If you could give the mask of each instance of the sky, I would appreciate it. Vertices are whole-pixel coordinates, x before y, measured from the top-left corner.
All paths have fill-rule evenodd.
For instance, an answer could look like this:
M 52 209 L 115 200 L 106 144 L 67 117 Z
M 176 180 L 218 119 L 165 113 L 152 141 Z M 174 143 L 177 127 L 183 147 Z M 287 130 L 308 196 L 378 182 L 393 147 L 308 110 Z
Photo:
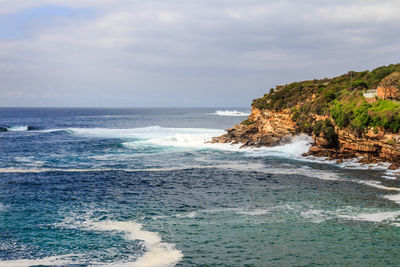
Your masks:
M 249 107 L 253 99 L 261 96 L 277 85 L 295 81 L 336 76 L 351 70 L 360 71 L 399 62 L 400 40 L 400 0 L 242 0 L 58 0 L 0 0 L 0 106 L 74 107 Z

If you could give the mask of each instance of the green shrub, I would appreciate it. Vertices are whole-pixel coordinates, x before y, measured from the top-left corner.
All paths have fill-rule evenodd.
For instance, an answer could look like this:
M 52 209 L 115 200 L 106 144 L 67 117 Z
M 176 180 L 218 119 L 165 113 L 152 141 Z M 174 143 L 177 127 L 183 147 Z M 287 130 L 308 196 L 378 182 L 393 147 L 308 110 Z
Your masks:
M 324 125 L 323 121 L 319 120 L 320 121 L 316 121 L 313 126 L 313 131 L 316 136 L 319 136 L 322 131 L 323 123 Z
M 247 119 L 243 121 L 242 122 L 241 124 L 249 126 L 250 125 L 254 124 L 256 122 L 252 121 L 251 121 Z
M 400 129 L 400 105 L 394 101 L 384 100 L 379 100 L 372 104 L 367 103 L 363 95 L 366 89 L 376 87 L 383 79 L 392 73 L 400 71 L 400 64 L 396 64 L 377 68 L 371 71 L 351 72 L 345 74 L 331 79 L 312 80 L 292 83 L 271 89 L 269 93 L 260 98 L 253 100 L 252 106 L 259 109 L 269 109 L 279 111 L 289 108 L 292 112 L 292 120 L 297 122 L 298 130 L 304 132 L 314 131 L 314 125 L 309 117 L 309 114 L 330 115 L 338 128 L 349 128 L 356 132 L 360 133 L 370 127 L 382 127 L 397 133 Z
M 297 121 L 299 118 L 301 114 L 301 113 L 298 109 L 294 108 L 291 109 L 292 117 L 292 121 Z

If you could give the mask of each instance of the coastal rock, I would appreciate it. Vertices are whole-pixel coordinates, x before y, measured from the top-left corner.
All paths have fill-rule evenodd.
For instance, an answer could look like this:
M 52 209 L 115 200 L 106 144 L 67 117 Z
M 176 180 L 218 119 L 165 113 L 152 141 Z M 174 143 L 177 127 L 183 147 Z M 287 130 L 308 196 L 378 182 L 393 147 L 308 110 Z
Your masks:
M 329 142 L 322 133 L 314 137 L 314 145 L 302 156 L 311 156 L 324 157 L 337 160 L 340 164 L 344 159 L 357 158 L 361 158 L 360 162 L 364 164 L 377 163 L 384 161 L 393 163 L 390 167 L 397 169 L 400 165 L 400 135 L 386 132 L 380 129 L 370 129 L 363 134 L 357 134 L 346 129 L 339 129 L 335 127 L 338 138 L 338 147 L 334 148 L 329 146 Z M 288 110 L 283 111 L 261 110 L 256 108 L 252 108 L 252 112 L 246 120 L 230 129 L 222 136 L 213 138 L 212 143 L 228 143 L 241 144 L 241 147 L 258 147 L 263 146 L 270 147 L 285 144 L 290 142 L 297 131 L 296 123 L 292 119 L 292 113 Z M 312 115 L 316 120 L 325 120 L 329 116 Z
M 212 143 L 231 143 L 236 142 L 242 144 L 242 147 L 253 146 L 274 146 L 289 143 L 295 132 L 296 127 L 295 123 L 291 120 L 291 116 L 290 112 L 275 112 L 253 108 L 252 111 L 247 120 L 240 124 L 236 125 L 232 128 L 227 130 L 227 134 L 221 135 L 223 136 L 213 138 Z

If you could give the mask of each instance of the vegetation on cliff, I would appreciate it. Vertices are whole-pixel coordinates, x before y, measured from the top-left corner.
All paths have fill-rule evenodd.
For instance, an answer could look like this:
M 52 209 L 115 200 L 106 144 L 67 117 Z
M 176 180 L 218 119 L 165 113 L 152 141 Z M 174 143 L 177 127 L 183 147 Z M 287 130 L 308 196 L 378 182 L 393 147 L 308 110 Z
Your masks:
M 297 82 L 282 86 L 278 86 L 260 98 L 253 100 L 252 106 L 261 110 L 265 109 L 277 111 L 290 111 L 292 114 L 292 120 L 296 122 L 299 132 L 312 133 L 318 136 L 322 133 L 330 142 L 330 146 L 335 146 L 337 143 L 337 137 L 332 122 L 339 128 L 347 128 L 356 133 L 361 134 L 367 129 L 372 127 L 376 129 L 380 127 L 395 133 L 399 132 L 400 128 L 400 102 L 389 100 L 378 100 L 373 103 L 368 103 L 363 95 L 366 90 L 375 88 L 380 84 L 390 82 L 397 86 L 400 84 L 398 72 L 400 72 L 400 63 L 387 66 L 380 67 L 370 71 L 356 72 L 352 71 L 340 76 L 329 79 L 328 78 Z M 316 120 L 316 115 L 320 118 L 326 118 L 323 120 Z

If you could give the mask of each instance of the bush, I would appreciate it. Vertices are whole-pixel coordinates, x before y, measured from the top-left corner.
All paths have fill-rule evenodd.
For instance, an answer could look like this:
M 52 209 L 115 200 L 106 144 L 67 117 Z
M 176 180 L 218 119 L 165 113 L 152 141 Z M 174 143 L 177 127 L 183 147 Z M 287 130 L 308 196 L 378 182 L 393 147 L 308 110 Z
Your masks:
M 312 128 L 312 124 L 310 122 L 306 121 L 301 121 L 297 123 L 298 129 L 298 131 L 304 133 L 311 134 L 313 130 Z
M 301 114 L 301 112 L 295 108 L 292 108 L 291 113 L 292 111 L 292 121 L 297 121 L 299 118 Z
M 250 125 L 254 124 L 256 122 L 252 121 L 251 121 L 247 119 L 243 121 L 242 122 L 241 124 L 249 126 Z
M 315 136 L 319 136 L 322 131 L 323 123 L 323 121 L 319 120 L 320 121 L 316 121 L 316 122 L 313 126 L 313 131 Z
M 400 129 L 400 104 L 387 100 L 379 100 L 372 104 L 367 103 L 363 95 L 365 89 L 376 87 L 378 84 L 388 82 L 395 83 L 400 85 L 400 64 L 378 67 L 371 71 L 355 72 L 353 71 L 343 75 L 330 79 L 312 80 L 292 83 L 271 89 L 269 94 L 265 94 L 263 97 L 253 100 L 252 106 L 259 109 L 269 109 L 279 111 L 286 109 L 291 109 L 292 113 L 292 120 L 297 122 L 298 130 L 302 132 L 318 131 L 322 131 L 322 126 L 314 124 L 310 119 L 308 114 L 330 115 L 338 128 L 349 128 L 356 132 L 360 133 L 368 127 L 382 127 L 397 133 Z M 329 134 L 328 126 L 324 124 L 326 129 L 326 133 Z M 331 141 L 334 143 L 334 136 Z

